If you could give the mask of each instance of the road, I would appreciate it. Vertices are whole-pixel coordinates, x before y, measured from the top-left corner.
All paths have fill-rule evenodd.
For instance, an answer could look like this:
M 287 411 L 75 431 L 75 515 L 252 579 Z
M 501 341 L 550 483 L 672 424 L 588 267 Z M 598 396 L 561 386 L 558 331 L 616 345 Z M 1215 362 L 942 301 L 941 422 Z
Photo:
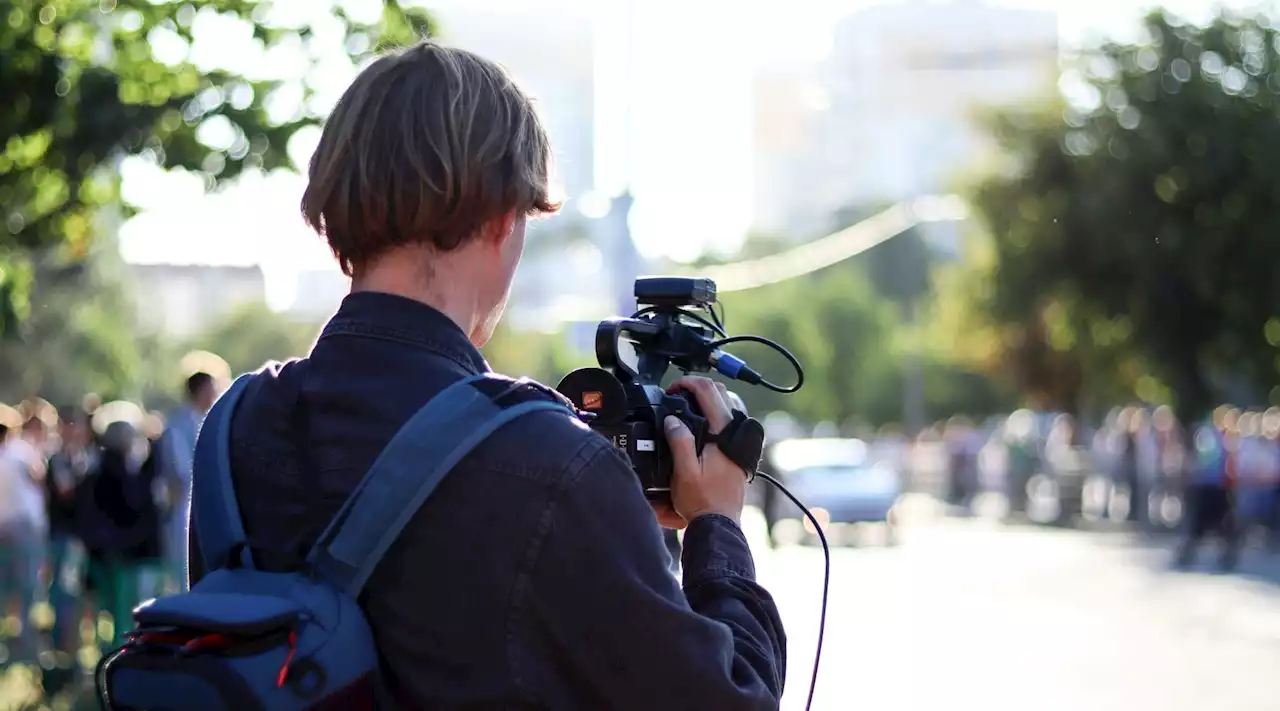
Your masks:
M 1078 711 L 1134 710 L 1199 711 L 1210 708 L 1250 711 L 1275 710 L 1280 687 L 1280 559 L 1255 551 L 1247 555 L 1237 575 L 1214 573 L 1207 550 L 1203 566 L 1187 573 L 1169 570 L 1167 549 L 1123 534 L 1008 527 L 986 520 L 922 519 L 905 524 L 900 545 L 891 549 L 872 546 L 834 550 L 826 642 L 813 709 L 821 711 L 885 710 Z M 821 550 L 792 548 L 771 552 L 762 543 L 758 523 L 749 520 L 760 578 L 778 599 L 789 637 L 789 670 L 784 711 L 803 710 L 815 645 L 822 570 Z

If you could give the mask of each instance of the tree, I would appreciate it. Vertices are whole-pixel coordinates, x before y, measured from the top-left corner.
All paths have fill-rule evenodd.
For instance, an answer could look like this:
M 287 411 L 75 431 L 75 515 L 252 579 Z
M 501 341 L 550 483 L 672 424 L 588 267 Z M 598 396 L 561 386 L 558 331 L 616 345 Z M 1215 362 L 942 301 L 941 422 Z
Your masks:
M 753 411 L 785 410 L 805 420 L 844 422 L 855 416 L 878 423 L 901 418 L 901 372 L 895 354 L 899 345 L 895 331 L 898 319 L 892 304 L 877 296 L 863 271 L 853 262 L 845 262 L 799 279 L 721 296 L 730 334 L 756 334 L 774 340 L 792 352 L 805 368 L 806 384 L 797 394 L 778 394 L 759 387 L 740 385 L 734 387 Z M 736 344 L 730 349 L 775 383 L 787 387 L 796 377 L 784 360 L 762 346 Z
M 142 350 L 150 344 L 135 338 L 132 301 L 122 282 L 124 266 L 112 239 L 97 240 L 84 258 L 71 262 L 46 254 L 31 262 L 33 278 L 29 298 L 33 307 L 24 326 L 24 339 L 7 342 L 0 352 L 0 399 L 11 402 L 38 395 L 60 405 L 78 403 L 84 394 L 92 391 L 108 399 L 131 396 L 143 372 Z
M 936 272 L 936 297 L 926 305 L 924 343 L 933 361 L 951 364 L 974 373 L 984 373 L 998 389 L 1016 388 L 1023 400 L 1048 411 L 1090 412 L 1096 404 L 1104 407 L 1135 398 L 1140 391 L 1153 400 L 1162 398 L 1158 384 L 1149 377 L 1146 364 L 1134 351 L 1126 318 L 1106 319 L 1082 310 L 1078 302 L 1068 301 L 1062 291 L 1037 291 L 1035 284 L 1028 284 L 1025 303 L 996 303 L 999 290 L 1006 275 L 999 267 L 995 239 L 989 234 L 970 234 L 963 262 L 940 267 Z M 930 396 L 936 394 L 930 383 Z
M 1280 380 L 1280 327 L 1272 326 L 1280 299 L 1280 215 L 1274 208 L 1280 197 L 1280 122 L 1280 32 L 1265 18 L 1221 14 L 1208 26 L 1196 28 L 1159 11 L 1145 19 L 1146 40 L 1132 45 L 1109 42 L 1088 53 L 1062 83 L 1071 89 L 1066 101 L 1000 115 L 991 124 L 1011 161 L 1011 169 L 977 183 L 970 197 L 991 240 L 986 262 L 973 264 L 970 282 L 981 293 L 974 305 L 991 316 L 1004 364 L 1016 364 L 1025 386 L 1063 404 L 1079 404 L 1100 372 L 1114 385 L 1131 386 L 1143 397 L 1158 396 L 1166 384 L 1184 415 L 1199 414 L 1238 385 L 1259 393 Z
M 924 387 L 924 406 L 932 412 L 988 414 L 1011 406 L 1012 394 L 946 351 L 930 351 L 906 316 L 907 306 L 924 301 L 932 290 L 930 252 L 920 235 L 909 233 L 890 240 L 907 239 L 906 248 L 879 251 L 873 260 L 868 253 L 791 280 L 743 291 L 719 294 L 729 334 L 757 334 L 779 343 L 795 355 L 805 370 L 805 386 L 796 394 L 782 394 L 742 384 L 733 385 L 753 412 L 784 410 L 804 420 L 847 423 L 855 420 L 874 425 L 904 421 L 904 386 L 908 374 L 907 355 L 918 356 Z M 729 349 L 747 360 L 769 380 L 784 386 L 794 383 L 794 370 L 783 358 L 761 344 L 735 343 Z M 744 245 L 743 254 L 762 259 L 796 245 L 764 235 L 754 235 Z M 861 218 L 854 210 L 836 216 L 837 225 L 851 224 Z
M 197 25 L 214 18 L 247 23 L 256 44 L 265 49 L 292 46 L 323 51 L 311 27 L 275 24 L 270 2 L 251 0 L 206 0 L 200 3 L 141 0 L 0 0 L 0 92 L 7 104 L 0 116 L 0 136 L 8 137 L 0 156 L 0 327 L 11 333 L 31 309 L 29 294 L 36 264 L 47 258 L 76 259 L 87 254 L 100 208 L 117 201 L 117 160 L 126 155 L 141 155 L 167 168 L 180 168 L 202 174 L 211 189 L 249 169 L 270 170 L 288 166 L 286 143 L 299 128 L 320 118 L 305 109 L 311 89 L 295 80 L 246 77 L 220 69 L 199 69 L 188 57 Z M 388 0 L 378 24 L 356 22 L 338 8 L 334 12 L 346 25 L 345 47 L 358 57 L 380 46 L 405 43 L 434 31 L 425 11 L 404 9 L 394 0 Z M 284 121 L 273 120 L 269 107 L 291 98 L 299 109 Z
M 877 245 L 861 254 L 858 258 L 877 293 L 899 304 L 906 313 L 932 292 L 932 282 L 933 254 L 918 225 Z M 890 206 L 883 205 L 852 206 L 837 212 L 836 229 L 841 229 L 871 217 Z
M 530 377 L 553 388 L 570 371 L 579 367 L 596 365 L 593 354 L 572 352 L 564 333 L 516 332 L 504 324 L 500 324 L 492 337 L 482 350 L 484 356 L 495 371 L 513 377 Z

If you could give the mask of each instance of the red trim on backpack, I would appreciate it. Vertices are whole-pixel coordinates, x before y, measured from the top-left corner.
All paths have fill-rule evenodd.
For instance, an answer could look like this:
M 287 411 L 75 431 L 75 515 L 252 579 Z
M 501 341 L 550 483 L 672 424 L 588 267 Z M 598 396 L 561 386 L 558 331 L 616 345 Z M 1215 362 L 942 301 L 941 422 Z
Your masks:
M 287 656 L 278 673 L 276 682 L 278 688 L 284 687 L 290 668 L 290 666 L 295 656 L 297 647 L 297 637 L 296 632 L 290 631 L 288 637 L 289 646 Z

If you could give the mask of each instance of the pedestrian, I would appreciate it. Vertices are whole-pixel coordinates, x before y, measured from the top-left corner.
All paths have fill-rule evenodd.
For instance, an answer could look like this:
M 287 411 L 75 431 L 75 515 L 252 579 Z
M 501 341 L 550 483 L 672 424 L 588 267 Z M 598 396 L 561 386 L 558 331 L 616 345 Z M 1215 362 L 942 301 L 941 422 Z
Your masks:
M 1239 547 L 1239 529 L 1234 510 L 1237 485 L 1237 440 L 1236 431 L 1239 412 L 1233 409 L 1224 407 L 1218 409 L 1211 420 L 1197 428 L 1194 439 L 1194 460 L 1187 497 L 1188 512 L 1186 537 L 1177 555 L 1177 564 L 1181 567 L 1191 566 L 1199 543 L 1209 532 L 1216 531 L 1223 537 L 1223 550 L 1219 561 L 1224 569 L 1232 569 L 1238 561 Z

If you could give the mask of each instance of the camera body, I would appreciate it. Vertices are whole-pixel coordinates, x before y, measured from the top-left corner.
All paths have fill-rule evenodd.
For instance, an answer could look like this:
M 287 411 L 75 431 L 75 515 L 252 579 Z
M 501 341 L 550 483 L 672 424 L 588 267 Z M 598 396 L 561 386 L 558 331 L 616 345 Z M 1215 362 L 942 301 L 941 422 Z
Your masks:
M 717 288 L 711 279 L 676 277 L 643 277 L 636 280 L 634 293 L 639 309 L 631 318 L 612 318 L 602 321 L 596 329 L 595 348 L 599 368 L 581 368 L 565 376 L 556 389 L 575 403 L 592 429 L 609 438 L 617 449 L 628 457 L 648 499 L 656 501 L 669 500 L 673 460 L 664 435 L 663 422 L 668 415 L 680 418 L 694 435 L 696 449 L 700 453 L 708 438 L 708 426 L 691 392 L 667 393 L 661 382 L 671 365 L 685 373 L 711 371 L 716 358 L 716 338 L 724 334 L 714 310 Z M 710 321 L 697 313 L 698 309 L 712 315 Z

